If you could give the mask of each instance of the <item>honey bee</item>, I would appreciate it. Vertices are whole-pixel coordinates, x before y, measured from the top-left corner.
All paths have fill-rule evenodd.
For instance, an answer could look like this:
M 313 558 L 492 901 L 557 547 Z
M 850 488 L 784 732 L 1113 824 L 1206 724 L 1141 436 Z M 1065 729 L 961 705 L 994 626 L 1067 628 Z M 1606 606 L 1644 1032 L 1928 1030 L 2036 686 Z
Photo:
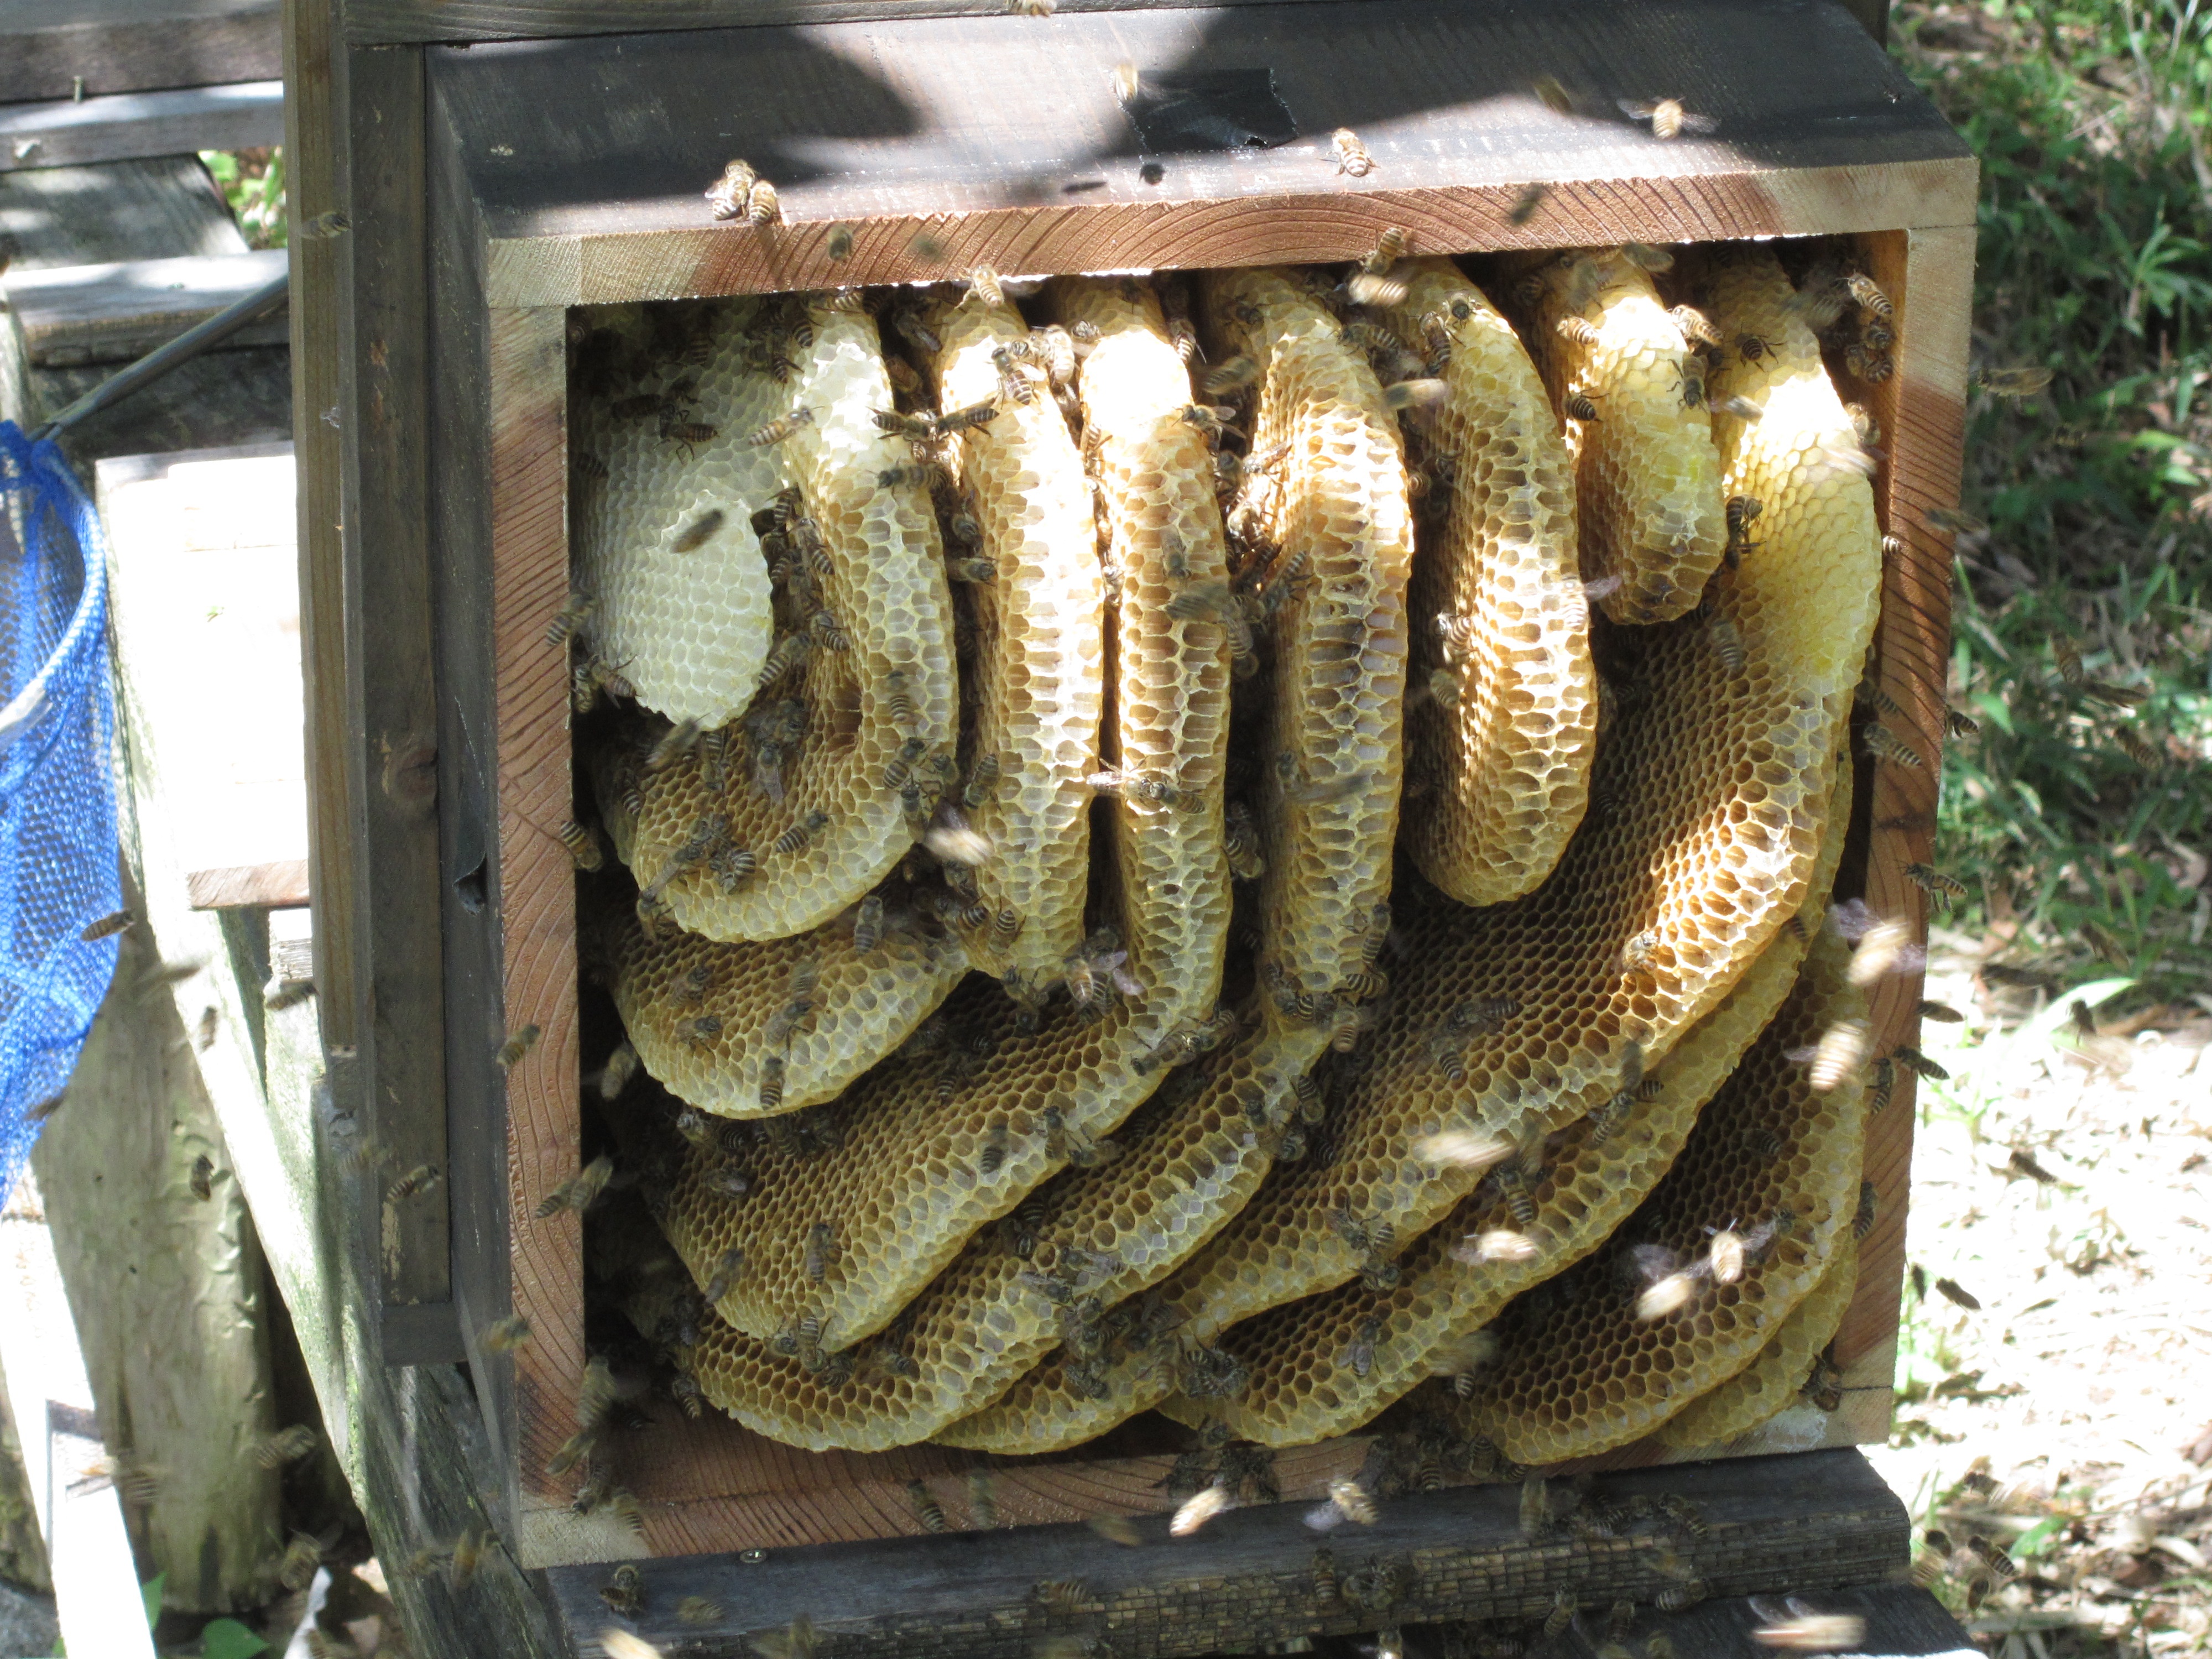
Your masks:
M 1541 1628 L 1545 1640 L 1556 1641 L 1565 1633 L 1572 1621 L 1579 1605 L 1574 1593 L 1561 1588 L 1555 1592 L 1553 1607 L 1547 1615 Z
M 1077 1579 L 1040 1581 L 1034 1590 L 1037 1599 L 1049 1609 L 1065 1614 L 1080 1613 L 1092 1600 L 1091 1589 L 1084 1581 Z
M 1200 381 L 1201 389 L 1210 398 L 1225 397 L 1244 390 L 1256 381 L 1260 373 L 1258 365 L 1250 356 L 1239 354 L 1208 370 Z
M 135 926 L 137 919 L 134 911 L 125 908 L 112 913 L 88 924 L 81 931 L 80 939 L 85 942 L 94 942 L 128 930 Z
M 1898 1044 L 1892 1048 L 1890 1057 L 1924 1080 L 1939 1081 L 1948 1080 L 1951 1075 L 1947 1070 L 1917 1048 L 1907 1044 Z
M 678 1620 L 686 1625 L 701 1626 L 714 1623 L 724 1617 L 724 1609 L 720 1603 L 702 1596 L 693 1595 L 683 1598 L 678 1604 L 676 1610 Z
M 1970 514 L 1954 508 L 1936 507 L 1925 509 L 1922 515 L 1924 521 L 1936 530 L 1954 534 L 1981 534 L 1989 530 L 1986 522 Z
M 1382 388 L 1385 405 L 1395 411 L 1403 411 L 1409 409 L 1431 409 L 1441 405 L 1449 396 L 1449 386 L 1443 380 L 1433 378 L 1416 378 L 1395 382 Z
M 385 1196 L 386 1204 L 396 1205 L 425 1193 L 436 1184 L 441 1176 L 433 1166 L 425 1164 L 409 1171 L 386 1190 Z
M 1586 393 L 1577 392 L 1568 394 L 1564 400 L 1563 408 L 1569 417 L 1583 422 L 1592 422 L 1600 419 L 1595 404 Z
M 785 1062 L 781 1055 L 767 1055 L 762 1059 L 758 1099 L 763 1112 L 775 1112 L 782 1104 L 785 1085 Z
M 316 1540 L 305 1534 L 295 1533 L 279 1564 L 277 1572 L 279 1582 L 289 1590 L 295 1592 L 307 1588 L 321 1563 L 322 1550 Z
M 750 224 L 760 226 L 781 222 L 782 217 L 778 193 L 773 184 L 764 179 L 756 179 L 747 196 L 744 216 Z
M 1331 143 L 1338 161 L 1338 173 L 1357 178 L 1364 178 L 1375 169 L 1376 163 L 1354 132 L 1350 128 L 1339 128 L 1331 134 Z
M 257 1441 L 251 1449 L 251 1455 L 257 1466 L 264 1469 L 276 1469 L 297 1461 L 311 1453 L 320 1441 L 315 1430 L 304 1425 L 295 1425 L 276 1431 Z
M 595 1202 L 613 1174 L 612 1158 L 604 1155 L 595 1158 L 574 1176 L 562 1183 L 538 1206 L 536 1213 L 543 1218 L 566 1208 L 581 1213 Z
M 745 1261 L 745 1250 L 740 1246 L 732 1246 L 720 1254 L 702 1292 L 708 1304 L 718 1304 L 726 1297 L 742 1272 Z
M 599 1596 L 611 1612 L 625 1617 L 634 1617 L 642 1609 L 643 1594 L 641 1577 L 635 1565 L 623 1563 L 616 1568 L 609 1581 L 599 1589 Z
M 851 256 L 854 249 L 854 234 L 849 227 L 841 224 L 832 227 L 826 240 L 825 249 L 827 256 L 831 261 L 841 263 Z
M 1907 742 L 1879 723 L 1869 723 L 1861 732 L 1862 745 L 1869 755 L 1875 760 L 1889 762 L 1914 770 L 1924 767 L 1924 760 Z
M 1450 1250 L 1453 1259 L 1472 1265 L 1492 1263 L 1516 1264 L 1534 1261 L 1542 1254 L 1540 1246 L 1527 1234 L 1505 1229 L 1493 1229 L 1468 1237 L 1466 1242 Z
M 743 447 L 758 448 L 781 444 L 803 428 L 812 424 L 815 417 L 811 407 L 799 406 L 756 430 L 739 441 Z
M 1958 878 L 1922 862 L 1911 862 L 1905 866 L 1905 873 L 1915 884 L 1931 895 L 1943 899 L 1964 897 L 1968 890 L 1966 884 Z
M 994 584 L 998 575 L 995 562 L 988 557 L 948 558 L 945 562 L 947 577 L 955 582 Z
M 785 830 L 770 847 L 771 854 L 781 856 L 792 854 L 802 850 L 816 835 L 830 823 L 829 814 L 819 809 L 814 809 Z
M 1858 1070 L 1865 1057 L 1867 1041 L 1867 1022 L 1858 1019 L 1847 1019 L 1833 1024 L 1825 1030 L 1811 1056 L 1810 1086 L 1818 1093 L 1830 1092 Z
M 1671 1613 L 1683 1611 L 1705 1599 L 1705 1587 L 1702 1580 L 1692 1579 L 1683 1583 L 1668 1585 L 1659 1590 L 1654 1598 L 1654 1606 L 1661 1611 Z
M 987 400 L 966 406 L 936 417 L 933 424 L 933 435 L 940 438 L 981 428 L 994 420 L 1000 412 L 996 404 Z
M 675 724 L 657 740 L 647 754 L 644 763 L 647 773 L 658 773 L 666 769 L 696 750 L 702 731 L 701 722 L 694 718 Z
M 1634 1307 L 1638 1319 L 1649 1322 L 1669 1316 L 1683 1309 L 1695 1297 L 1699 1274 L 1692 1269 L 1668 1273 L 1646 1287 L 1638 1296 Z
M 1880 1113 L 1890 1104 L 1894 1088 L 1895 1063 L 1885 1056 L 1875 1060 L 1872 1068 L 1872 1075 L 1866 1096 L 1866 1109 L 1869 1115 Z
M 804 1263 L 806 1277 L 819 1284 L 826 1279 L 830 1261 L 834 1253 L 835 1227 L 829 1221 L 818 1221 L 811 1228 L 805 1249 Z
M 1133 1548 L 1141 1547 L 1144 1541 L 1141 1531 L 1132 1518 L 1121 1515 L 1099 1515 L 1089 1518 L 1085 1523 L 1092 1532 L 1109 1541 L 1124 1547 Z
M 1554 325 L 1555 331 L 1569 341 L 1578 344 L 1595 345 L 1601 337 L 1601 331 L 1595 323 L 1585 318 L 1568 314 L 1559 319 Z
M 1705 621 L 1709 642 L 1728 675 L 1739 678 L 1745 671 L 1747 660 L 1747 648 L 1740 630 L 1718 606 L 1707 602 Z
M 560 1476 L 574 1468 L 587 1455 L 597 1443 L 599 1431 L 596 1425 L 585 1427 L 564 1443 L 545 1466 L 545 1474 Z
M 1662 273 L 1671 270 L 1675 263 L 1674 254 L 1667 250 L 1635 241 L 1626 241 L 1620 245 L 1620 252 L 1629 263 L 1647 272 Z
M 743 216 L 750 190 L 758 175 L 744 160 L 732 160 L 721 174 L 704 192 L 716 220 L 729 220 Z
M 1362 262 L 1362 270 L 1367 274 L 1381 276 L 1411 252 L 1412 234 L 1400 227 L 1388 227 L 1382 232 L 1376 247 Z
M 1740 495 L 1729 497 L 1726 503 L 1727 540 L 1724 558 L 1729 568 L 1736 568 L 1743 554 L 1753 550 L 1757 544 L 1749 539 L 1749 526 L 1760 516 L 1764 505 L 1758 498 Z
M 2130 762 L 2146 770 L 2156 770 L 2162 763 L 2164 757 L 2161 751 L 2142 736 L 2138 728 L 2130 723 L 2121 723 L 2113 729 L 2114 741 Z
M 908 1480 L 906 1490 L 911 1505 L 924 1530 L 932 1534 L 944 1534 L 951 1529 L 943 1509 L 927 1485 L 919 1479 Z
M 2023 398 L 2039 394 L 2048 387 L 2053 377 L 2053 371 L 2046 366 L 1983 369 L 1977 377 L 1977 383 L 1993 395 L 2014 398 Z
M 580 590 L 572 590 L 546 630 L 544 636 L 548 647 L 564 647 L 592 612 L 595 602 L 591 596 Z
M 1203 1488 L 1188 1498 L 1176 1510 L 1170 1525 L 1170 1535 L 1179 1537 L 1192 1535 L 1216 1516 L 1236 1506 L 1235 1496 L 1228 1487 L 1218 1484 Z
M 969 295 L 979 300 L 988 307 L 997 309 L 1006 307 L 1007 301 L 997 272 L 988 266 L 976 266 L 965 274 L 963 279 L 968 287 Z
M 1634 120 L 1649 122 L 1654 137 L 1663 141 L 1673 141 L 1683 133 L 1705 134 L 1715 131 L 1718 123 L 1712 118 L 1686 111 L 1680 101 L 1672 97 L 1649 101 L 1620 100 L 1619 107 Z

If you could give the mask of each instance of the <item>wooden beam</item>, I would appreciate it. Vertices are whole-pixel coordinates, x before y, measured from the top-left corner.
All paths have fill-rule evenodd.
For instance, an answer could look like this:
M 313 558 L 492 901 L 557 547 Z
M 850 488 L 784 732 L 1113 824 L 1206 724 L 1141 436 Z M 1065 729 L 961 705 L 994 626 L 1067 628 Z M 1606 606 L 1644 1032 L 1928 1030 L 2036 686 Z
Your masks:
M 268 79 L 234 86 L 127 94 L 0 107 L 0 172 L 189 153 L 201 149 L 236 149 L 275 144 L 283 137 L 283 82 Z
M 865 1543 L 639 1562 L 644 1606 L 629 1625 L 647 1639 L 708 1659 L 741 1655 L 805 1614 L 841 1652 L 1016 1659 L 1055 1632 L 1096 1637 L 1121 1659 L 1249 1649 L 1263 1642 L 1450 1619 L 1525 1619 L 1544 1615 L 1561 1589 L 1596 1607 L 1624 1596 L 1647 1603 L 1691 1570 L 1714 1595 L 1790 1586 L 1802 1592 L 1880 1581 L 1905 1565 L 1911 1525 L 1902 1505 L 1854 1450 L 1627 1473 L 1601 1480 L 1584 1501 L 1677 1495 L 1696 1507 L 1703 1536 L 1650 1523 L 1611 1539 L 1582 1538 L 1565 1529 L 1532 1540 L 1520 1531 L 1517 1486 L 1465 1487 L 1386 1503 L 1376 1524 L 1316 1534 L 1296 1503 L 1231 1510 L 1187 1539 L 1171 1539 L 1164 1516 L 1138 1522 L 1142 1544 L 1124 1548 L 1079 1525 L 1028 1527 Z M 569 1630 L 586 1638 L 615 1622 L 597 1595 L 607 1568 L 554 1567 L 545 1575 Z M 723 1610 L 718 1622 L 689 1623 L 676 1610 L 694 1595 Z M 1076 1586 L 1074 1608 L 1055 1608 L 1042 1592 L 1051 1582 Z M 1325 1550 L 1329 1571 L 1316 1576 L 1316 1553 Z
M 286 254 L 280 249 L 221 257 L 169 258 L 13 271 L 4 280 L 5 298 L 29 362 L 38 368 L 133 361 L 255 291 L 286 270 Z M 223 348 L 285 343 L 289 324 L 279 317 L 251 325 L 224 343 Z
M 278 9 L 274 0 L 13 0 L 0 21 L 0 103 L 71 98 L 79 84 L 91 95 L 272 79 L 282 75 Z
M 469 191 L 485 222 L 488 299 L 495 307 L 532 307 L 950 278 L 980 263 L 1006 274 L 1348 258 L 1365 253 L 1387 225 L 1408 230 L 1417 250 L 1450 252 L 1859 231 L 1972 222 L 1974 167 L 1962 142 L 1844 12 L 1825 5 L 1744 53 L 1740 0 L 1694 0 L 1662 12 L 1572 0 L 1524 14 L 1395 0 L 1322 0 L 1316 3 L 1024 18 L 1005 15 L 432 49 L 433 93 L 450 114 Z M 1278 148 L 1145 154 L 1113 88 L 1115 65 L 1146 71 L 1264 73 L 1298 133 Z M 743 155 L 779 186 L 784 224 L 715 224 L 701 193 L 728 156 Z M 1618 107 L 1661 85 L 1691 90 L 1715 133 L 1659 143 Z M 1328 135 L 1340 125 L 1358 131 L 1376 166 L 1363 179 L 1340 173 Z M 1528 87 L 1539 65 L 1569 80 L 1578 104 L 1569 114 L 1547 110 Z M 1513 210 L 1532 182 L 1550 192 L 1521 223 Z M 583 83 L 602 89 L 586 108 L 562 91 Z M 849 257 L 830 258 L 838 228 L 852 233 Z
M 203 910 L 305 908 L 311 903 L 307 862 L 305 859 L 276 863 L 195 871 L 187 873 L 187 890 L 192 908 Z

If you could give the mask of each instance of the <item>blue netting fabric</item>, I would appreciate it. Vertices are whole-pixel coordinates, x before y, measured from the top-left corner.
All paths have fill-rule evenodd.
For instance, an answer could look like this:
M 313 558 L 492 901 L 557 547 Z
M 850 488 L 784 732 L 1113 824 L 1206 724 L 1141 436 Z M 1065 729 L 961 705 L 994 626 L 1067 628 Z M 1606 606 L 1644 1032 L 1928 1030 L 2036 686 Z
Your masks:
M 31 443 L 13 422 L 0 422 L 0 1198 L 11 1189 L 40 1126 L 38 1109 L 63 1091 L 116 967 L 119 939 L 82 940 L 85 926 L 120 908 L 118 834 L 112 766 L 112 712 L 106 655 L 106 551 L 94 510 L 53 443 Z

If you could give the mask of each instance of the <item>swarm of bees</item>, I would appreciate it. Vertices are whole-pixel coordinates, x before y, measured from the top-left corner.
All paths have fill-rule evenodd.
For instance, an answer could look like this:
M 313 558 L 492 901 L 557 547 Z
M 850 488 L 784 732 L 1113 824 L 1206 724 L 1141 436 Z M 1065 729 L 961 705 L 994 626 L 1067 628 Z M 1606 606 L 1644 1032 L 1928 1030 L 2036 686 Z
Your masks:
M 936 288 L 761 301 L 738 324 L 629 322 L 615 346 L 578 343 L 579 394 L 686 477 L 740 465 L 774 487 L 686 495 L 655 547 L 700 565 L 757 547 L 773 615 L 749 703 L 720 723 L 657 711 L 598 644 L 626 599 L 615 582 L 579 583 L 547 624 L 548 648 L 566 654 L 586 774 L 574 819 L 548 829 L 587 897 L 586 970 L 612 989 L 625 1039 L 584 1055 L 612 1148 L 532 1175 L 536 1215 L 597 1238 L 635 1212 L 679 1244 L 686 1267 L 607 1273 L 639 1327 L 635 1352 L 595 1351 L 576 1433 L 553 1461 L 601 1503 L 628 1401 L 655 1389 L 688 1416 L 735 1407 L 805 1443 L 881 1445 L 963 1380 L 927 1312 L 977 1285 L 1047 1340 L 1012 1394 L 997 1376 L 971 1405 L 1046 1400 L 1101 1430 L 1145 1404 L 1237 1431 L 1193 1453 L 1167 1535 L 1184 1539 L 1266 1492 L 1273 1476 L 1236 1403 L 1262 1389 L 1240 1319 L 1216 1327 L 1184 1267 L 1199 1242 L 1155 1247 L 1147 1209 L 1169 1210 L 1161 1123 L 1203 1121 L 1221 1147 L 1258 1148 L 1263 1192 L 1327 1191 L 1326 1171 L 1369 1158 L 1367 1099 L 1409 1079 L 1459 1108 L 1505 1098 L 1502 1061 L 1553 991 L 1486 980 L 1404 1030 L 1440 969 L 1420 941 L 1481 910 L 1404 877 L 1351 899 L 1342 962 L 1322 979 L 1281 958 L 1267 906 L 1312 854 L 1285 825 L 1347 823 L 1378 793 L 1409 843 L 1450 783 L 1396 757 L 1401 714 L 1461 730 L 1486 696 L 1465 664 L 1497 625 L 1473 597 L 1406 620 L 1428 654 L 1411 673 L 1376 645 L 1377 598 L 1346 601 L 1346 566 L 1316 552 L 1285 503 L 1334 484 L 1297 419 L 1255 297 L 1218 307 L 1206 283 L 1102 277 L 1083 306 L 947 250 Z M 1935 1062 L 1856 1011 L 1864 987 L 1921 966 L 1917 918 L 1852 904 L 1760 933 L 1824 952 L 1823 1022 L 1761 1061 L 1800 1116 L 1741 1123 L 1709 1159 L 1741 1170 L 1742 1206 L 1685 1213 L 1663 1241 L 1620 1228 L 1582 1270 L 1559 1244 L 1565 1180 L 1641 1147 L 1677 1079 L 1650 1008 L 1680 1000 L 1695 964 L 1655 916 L 1615 929 L 1591 977 L 1617 1015 L 1571 1081 L 1532 1073 L 1512 1087 L 1577 1097 L 1571 1115 L 1451 1109 L 1381 1151 L 1453 1198 L 1409 1217 L 1389 1202 L 1284 1204 L 1301 1296 L 1356 1301 L 1319 1358 L 1376 1413 L 1409 1392 L 1453 1422 L 1389 1475 L 1340 1479 L 1306 1520 L 1346 1561 L 1326 1577 L 1346 1606 L 1389 1594 L 1391 1576 L 1356 1548 L 1387 1498 L 1526 1456 L 1481 1417 L 1589 1308 L 1652 1352 L 1760 1287 L 1802 1298 L 1837 1242 L 1873 1231 L 1850 1142 L 1818 1214 L 1796 1197 L 1813 1124 L 1880 1109 L 1899 1072 L 1930 1077 Z M 1484 488 L 1452 367 L 1492 313 L 1562 376 L 1530 372 L 1551 442 L 1634 448 L 1658 425 L 1699 463 L 1694 512 L 1650 514 L 1649 546 L 1570 581 L 1559 611 L 1588 666 L 1587 811 L 1553 851 L 1637 836 L 1663 762 L 1619 745 L 1660 700 L 1653 662 L 1686 640 L 1717 702 L 1759 695 L 1777 648 L 1751 586 L 1801 535 L 1791 488 L 1729 472 L 1716 434 L 1778 427 L 1759 377 L 1808 361 L 1861 397 L 1891 377 L 1902 319 L 1875 279 L 1841 258 L 1793 255 L 1787 314 L 1744 323 L 1701 286 L 1731 254 L 1639 244 L 1489 269 L 1442 295 L 1432 252 L 1392 227 L 1345 268 L 1286 274 L 1394 455 L 1380 492 L 1431 559 Z M 1035 554 L 1009 526 L 997 477 L 1048 471 L 1039 432 L 1051 430 L 1107 645 L 1086 659 L 1030 651 Z M 1013 808 L 1060 795 L 1093 836 L 1070 927 L 1003 896 Z M 1282 731 L 1284 662 L 1351 685 L 1390 678 L 1384 758 L 1308 752 Z M 1152 694 L 1127 665 L 1153 629 L 1207 677 L 1159 684 L 1219 722 L 1220 741 L 1200 757 L 1099 723 Z M 1021 745 L 1015 696 L 977 690 L 1007 665 L 1036 700 L 1080 659 L 1094 708 L 1088 749 L 1051 775 Z M 1176 381 L 1140 418 L 1160 510 L 1129 510 L 1139 464 L 1096 379 L 1130 348 L 1131 314 Z M 1405 1339 L 1394 1312 L 1435 1278 L 1496 1273 L 1528 1288 L 1493 1324 Z M 1176 907 L 1215 906 L 1185 954 L 1164 956 L 1130 913 L 1188 872 L 1142 860 L 1171 837 L 1202 838 L 1206 888 L 1176 886 Z M 910 1530 L 1000 1525 L 996 1489 L 933 1478 L 905 1488 Z M 1880 766 L 1925 772 L 1933 753 L 1875 678 L 1852 731 Z M 1604 374 L 1633 295 L 1667 372 L 1633 396 Z M 775 190 L 737 161 L 706 192 L 715 218 L 775 226 Z M 1863 490 L 1880 434 L 1837 402 L 1832 477 Z M 1666 96 L 1620 107 L 1664 143 L 1714 131 L 1711 119 Z M 1390 176 L 1353 131 L 1335 131 L 1318 164 L 1358 191 Z M 1532 1536 L 1613 1522 L 1538 1486 L 1522 1512 Z M 519 1023 L 495 1055 L 520 1088 L 538 1086 L 538 1027 Z M 854 1197 L 872 1182 L 911 1205 L 900 1227 L 968 1229 L 899 1239 Z M 1023 1091 L 1057 1043 L 1080 1085 L 1033 1105 Z M 1094 1599 L 1077 1580 L 1038 1586 L 1039 1616 L 1085 1618 Z M 879 1308 L 866 1285 L 906 1253 L 936 1265 Z M 1534 493 L 1486 506 L 1507 537 L 1537 534 Z M 1545 192 L 1532 186 L 1494 210 L 1540 234 Z M 1958 896 L 1956 878 L 1922 864 L 1905 872 L 1932 902 Z M 1796 1613 L 1771 1622 L 1780 1646 L 1835 1633 Z M 757 393 L 744 422 L 720 415 L 726 375 Z M 1098 1534 L 1135 1548 L 1158 1532 L 1101 1516 Z M 983 1450 L 988 1429 L 949 1411 L 938 1425 Z M 726 902 L 748 927 L 708 938 L 699 919 Z M 1535 89 L 1551 110 L 1595 112 L 1553 81 Z M 1233 993 L 1188 991 L 1225 953 Z M 585 453 L 578 495 L 617 486 Z M 529 1340 L 504 1322 L 481 1334 L 494 1353 Z M 1495 1212 L 1440 1235 L 1460 1198 Z M 397 1205 L 436 1181 L 426 1170 L 386 1189 Z M 1089 1115 L 1076 1097 L 1110 1086 L 1119 1103 Z M 949 368 L 984 335 L 972 386 Z

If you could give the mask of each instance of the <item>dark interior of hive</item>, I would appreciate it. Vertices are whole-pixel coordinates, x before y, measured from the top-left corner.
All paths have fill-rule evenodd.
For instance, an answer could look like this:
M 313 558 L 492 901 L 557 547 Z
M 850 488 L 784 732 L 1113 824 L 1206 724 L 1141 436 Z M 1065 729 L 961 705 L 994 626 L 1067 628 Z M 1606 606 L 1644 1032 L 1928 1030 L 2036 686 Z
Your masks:
M 1385 246 L 1363 265 L 960 284 L 574 310 L 570 318 L 574 729 L 585 1050 L 582 1158 L 613 1165 L 586 1219 L 587 1347 L 632 1382 L 623 1412 L 722 1419 L 801 1448 L 1179 1453 L 1176 1482 L 1266 1485 L 1264 1448 L 1386 1426 L 1376 1484 L 1491 1474 L 1606 1451 L 1683 1419 L 1742 1431 L 1780 1413 L 1812 1444 L 1836 1398 L 1826 1344 L 1847 1297 L 1814 1294 L 1863 1231 L 1862 1126 L 1890 1062 L 1864 1047 L 1869 922 L 1850 857 L 1853 769 L 1900 760 L 1902 713 L 1867 687 L 1883 556 L 1871 485 L 1896 318 L 1849 239 L 1447 259 Z

